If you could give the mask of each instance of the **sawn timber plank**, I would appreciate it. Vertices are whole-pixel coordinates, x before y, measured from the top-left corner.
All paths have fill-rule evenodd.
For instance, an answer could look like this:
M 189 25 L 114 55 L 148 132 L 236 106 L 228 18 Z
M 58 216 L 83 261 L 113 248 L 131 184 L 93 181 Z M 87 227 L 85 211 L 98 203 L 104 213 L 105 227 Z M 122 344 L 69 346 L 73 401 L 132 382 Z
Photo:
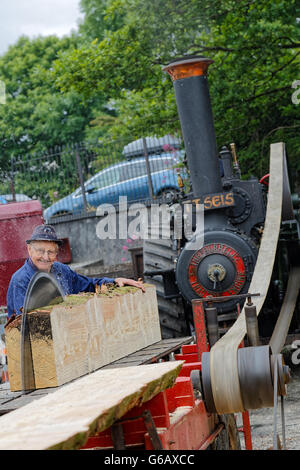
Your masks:
M 92 372 L 102 367 L 149 345 L 161 340 L 161 335 L 155 287 L 145 283 L 145 292 L 130 286 L 118 288 L 113 288 L 104 294 L 98 293 L 86 293 L 68 296 L 63 303 L 41 309 L 28 313 L 28 318 L 35 384 L 30 388 L 46 388 L 59 386 Z M 22 389 L 20 362 L 21 317 L 20 316 L 5 328 L 8 363 L 8 369 L 10 380 L 10 390 L 15 391 Z
M 18 450 L 77 449 L 83 446 L 88 436 L 106 429 L 133 407 L 138 406 L 152 398 L 160 392 L 173 385 L 184 361 L 171 361 L 162 363 L 117 369 L 100 370 L 63 386 L 58 390 L 5 415 L 0 418 L 0 450 Z

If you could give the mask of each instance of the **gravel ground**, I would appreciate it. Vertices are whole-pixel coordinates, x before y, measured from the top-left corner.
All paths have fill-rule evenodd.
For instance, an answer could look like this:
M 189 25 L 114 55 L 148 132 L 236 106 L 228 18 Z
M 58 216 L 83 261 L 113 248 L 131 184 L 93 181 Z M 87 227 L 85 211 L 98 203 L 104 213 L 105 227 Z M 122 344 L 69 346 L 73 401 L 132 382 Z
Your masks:
M 291 370 L 292 380 L 287 387 L 287 394 L 284 400 L 285 425 L 286 443 L 287 450 L 300 450 L 300 366 Z M 250 411 L 250 419 L 253 450 L 267 450 L 273 446 L 273 408 L 266 408 L 264 409 Z M 278 399 L 277 412 L 277 432 L 282 443 L 280 399 Z M 241 415 L 237 415 L 237 422 L 239 426 L 241 423 Z M 242 448 L 244 448 L 243 435 L 241 432 L 241 442 Z

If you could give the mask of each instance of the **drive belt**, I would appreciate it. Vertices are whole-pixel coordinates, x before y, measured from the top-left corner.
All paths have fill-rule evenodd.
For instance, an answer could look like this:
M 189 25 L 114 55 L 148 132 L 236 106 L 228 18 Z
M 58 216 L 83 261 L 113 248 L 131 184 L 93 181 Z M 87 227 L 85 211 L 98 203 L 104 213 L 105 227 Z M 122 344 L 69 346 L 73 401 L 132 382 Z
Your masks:
M 270 346 L 246 348 L 238 349 L 246 333 L 245 311 L 243 310 L 234 324 L 228 331 L 212 348 L 210 353 L 204 353 L 209 355 L 209 368 L 211 392 L 215 409 L 218 414 L 223 414 L 243 411 L 250 406 L 258 407 L 265 406 L 272 406 L 273 398 L 273 380 L 271 366 L 271 347 L 278 351 L 285 337 L 291 317 L 291 311 L 296 300 L 295 295 L 291 293 L 299 277 L 299 270 L 295 269 L 292 274 L 287 293 L 289 309 L 289 319 L 286 319 L 285 312 L 287 308 L 286 304 L 283 308 L 278 325 L 274 332 Z M 282 217 L 283 190 L 285 157 L 285 148 L 283 143 L 271 144 L 269 186 L 267 208 L 264 229 L 253 277 L 248 292 L 260 292 L 260 297 L 253 297 L 252 301 L 256 307 L 257 316 L 259 314 L 266 298 L 271 279 L 276 252 Z M 206 357 L 203 362 L 207 364 L 208 358 Z M 255 398 L 255 394 L 261 395 Z
M 277 322 L 276 323 L 272 336 L 269 343 L 273 354 L 279 354 L 283 347 L 286 339 L 291 321 L 295 308 L 300 286 L 300 266 L 292 266 L 290 272 L 287 288 L 284 299 Z

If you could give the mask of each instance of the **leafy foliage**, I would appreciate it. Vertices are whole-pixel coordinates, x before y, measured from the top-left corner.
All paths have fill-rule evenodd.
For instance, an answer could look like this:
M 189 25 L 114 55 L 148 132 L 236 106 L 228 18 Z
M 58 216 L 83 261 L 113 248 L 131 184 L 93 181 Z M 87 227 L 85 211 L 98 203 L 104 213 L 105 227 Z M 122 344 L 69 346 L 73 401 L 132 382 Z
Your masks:
M 300 77 L 299 15 L 296 11 L 296 0 L 81 0 L 81 8 L 84 18 L 77 33 L 62 39 L 52 36 L 30 40 L 24 36 L 0 58 L 0 79 L 6 83 L 7 100 L 5 105 L 0 104 L 0 169 L 10 171 L 10 157 L 34 152 L 38 153 L 71 142 L 89 140 L 105 141 L 107 137 L 121 139 L 125 142 L 147 135 L 181 134 L 172 82 L 163 67 L 175 58 L 190 54 L 207 56 L 215 60 L 209 71 L 210 89 L 218 146 L 235 142 L 245 178 L 253 173 L 259 176 L 268 171 L 269 143 L 276 141 L 286 142 L 291 171 L 294 175 L 300 174 L 299 148 L 300 106 L 292 102 L 292 83 Z M 78 181 L 74 181 L 69 188 L 66 172 L 61 174 L 60 184 L 62 193 L 66 194 Z M 48 198 L 53 199 L 57 188 L 48 183 L 46 171 L 44 181 L 37 184 L 49 187 Z M 68 169 L 75 165 L 70 152 L 64 157 Z M 104 167 L 101 155 L 95 155 L 95 169 Z M 35 185 L 31 192 L 35 193 L 39 188 Z
M 291 102 L 292 84 L 299 75 L 300 45 L 298 41 L 299 25 L 297 18 L 295 0 L 266 0 L 262 1 L 246 0 L 157 0 L 153 3 L 148 0 L 111 1 L 83 0 L 83 8 L 96 4 L 106 8 L 106 15 L 101 16 L 104 26 L 97 36 L 97 26 L 88 15 L 85 22 L 93 41 L 60 56 L 54 67 L 56 82 L 63 91 L 75 90 L 87 98 L 101 92 L 110 97 L 118 116 L 110 130 L 116 135 L 122 134 L 135 136 L 176 132 L 180 129 L 171 81 L 162 70 L 162 66 L 177 57 L 189 54 L 210 56 L 215 62 L 210 68 L 210 86 L 217 138 L 219 146 L 235 141 L 247 177 L 252 171 L 260 174 L 268 169 L 269 143 L 280 140 L 286 141 L 292 168 L 300 171 L 298 154 L 299 144 L 299 117 L 300 107 Z M 118 28 L 108 29 L 113 18 L 119 18 Z
M 65 144 L 69 142 L 83 140 L 85 135 L 85 129 L 93 116 L 92 109 L 98 106 L 99 110 L 104 100 L 100 95 L 83 103 L 81 96 L 75 91 L 61 92 L 54 83 L 50 72 L 54 61 L 60 52 L 69 50 L 76 45 L 77 41 L 75 36 L 59 39 L 54 36 L 32 40 L 23 37 L 0 58 L 0 78 L 6 85 L 6 104 L 0 106 L 0 164 L 2 170 L 9 166 L 10 158 L 21 154 L 44 151 L 57 145 Z

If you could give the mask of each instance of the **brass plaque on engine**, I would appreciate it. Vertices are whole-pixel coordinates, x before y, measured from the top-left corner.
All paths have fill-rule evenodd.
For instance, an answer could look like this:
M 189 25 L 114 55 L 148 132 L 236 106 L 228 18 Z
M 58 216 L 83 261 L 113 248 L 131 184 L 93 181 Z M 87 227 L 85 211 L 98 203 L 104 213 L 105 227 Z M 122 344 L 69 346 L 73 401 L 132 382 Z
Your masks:
M 190 202 L 194 203 L 197 207 L 198 204 L 203 204 L 205 210 L 209 210 L 216 209 L 231 207 L 235 205 L 234 196 L 233 192 L 229 192 L 223 193 L 224 192 L 220 193 L 214 193 L 206 195 L 203 196 L 199 198 L 193 199 L 190 201 L 184 201 L 185 203 Z

